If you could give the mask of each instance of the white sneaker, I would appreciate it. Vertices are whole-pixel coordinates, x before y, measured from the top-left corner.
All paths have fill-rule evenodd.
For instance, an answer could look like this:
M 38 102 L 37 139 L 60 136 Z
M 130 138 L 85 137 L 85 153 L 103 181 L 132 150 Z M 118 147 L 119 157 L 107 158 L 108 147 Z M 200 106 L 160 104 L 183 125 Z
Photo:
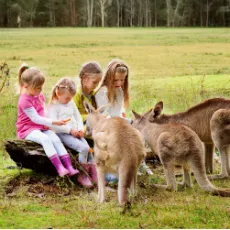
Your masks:
M 141 173 L 145 173 L 143 174 L 147 173 L 149 175 L 153 175 L 153 172 L 152 171 L 146 163 L 145 161 L 142 161 L 141 165 L 139 169 L 140 174 Z

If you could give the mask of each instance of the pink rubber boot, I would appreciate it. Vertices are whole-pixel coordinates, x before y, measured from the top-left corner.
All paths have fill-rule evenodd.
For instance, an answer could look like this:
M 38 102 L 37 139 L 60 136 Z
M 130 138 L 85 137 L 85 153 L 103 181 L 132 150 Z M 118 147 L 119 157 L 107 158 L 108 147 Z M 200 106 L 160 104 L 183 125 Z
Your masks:
M 82 185 L 84 187 L 89 188 L 93 188 L 93 185 L 89 178 L 82 172 L 82 174 L 81 172 L 77 179 L 78 183 Z
M 78 170 L 73 168 L 70 158 L 70 157 L 67 153 L 66 155 L 60 156 L 61 160 L 63 163 L 63 164 L 65 167 L 69 172 L 69 176 L 72 176 L 78 174 L 79 172 Z
M 91 178 L 94 184 L 97 184 L 97 177 L 95 165 L 90 163 L 81 163 L 81 164 L 84 168 Z
M 97 173 L 95 164 L 91 163 L 88 165 L 90 165 L 90 169 L 89 169 L 93 183 L 97 184 L 98 182 Z
M 56 154 L 50 157 L 49 158 L 52 163 L 56 169 L 60 177 L 62 177 L 68 174 L 69 174 L 69 172 L 62 164 L 59 158 L 58 154 Z

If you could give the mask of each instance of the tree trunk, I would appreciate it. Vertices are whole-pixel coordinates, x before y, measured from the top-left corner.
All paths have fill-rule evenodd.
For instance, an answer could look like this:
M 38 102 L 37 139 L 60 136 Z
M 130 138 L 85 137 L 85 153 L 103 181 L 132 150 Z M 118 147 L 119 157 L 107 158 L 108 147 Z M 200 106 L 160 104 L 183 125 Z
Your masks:
M 157 0 L 154 0 L 154 26 L 157 27 Z
M 121 26 L 120 25 L 120 0 L 117 0 L 117 27 Z
M 139 4 L 139 8 L 138 19 L 138 27 L 141 27 L 142 26 L 143 18 L 143 12 L 142 3 L 140 0 Z
M 87 0 L 87 25 L 88 27 L 92 27 L 93 19 L 93 13 L 94 1 L 92 0 Z
M 201 0 L 200 3 L 200 26 L 203 27 L 203 4 Z
M 170 27 L 171 25 L 171 21 L 172 7 L 171 0 L 166 0 L 166 4 L 167 10 L 166 8 L 167 14 L 167 27 Z
M 133 25 L 133 21 L 134 9 L 134 4 L 133 0 L 130 0 L 130 27 L 134 26 Z
M 100 0 L 100 2 L 99 0 L 100 4 L 101 18 L 101 26 L 104 27 L 104 23 L 105 11 L 105 1 L 107 0 Z
M 210 26 L 209 25 L 209 0 L 207 0 L 206 11 L 207 11 L 206 14 L 206 27 Z
M 175 9 L 173 15 L 173 27 L 175 27 L 175 23 L 176 25 L 177 27 L 178 23 L 177 25 L 175 22 L 177 17 L 178 19 L 178 12 L 180 5 L 182 1 L 183 0 L 177 0 L 176 8 Z
M 148 27 L 148 0 L 145 0 L 145 27 Z

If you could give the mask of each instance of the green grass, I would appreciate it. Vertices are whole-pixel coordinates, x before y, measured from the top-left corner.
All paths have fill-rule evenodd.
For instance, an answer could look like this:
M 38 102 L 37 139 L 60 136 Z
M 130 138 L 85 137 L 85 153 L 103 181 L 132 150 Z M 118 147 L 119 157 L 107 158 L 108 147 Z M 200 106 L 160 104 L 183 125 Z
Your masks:
M 195 184 L 194 188 L 174 193 L 159 190 L 155 191 L 150 185 L 153 182 L 164 182 L 164 178 L 162 168 L 155 169 L 155 175 L 150 178 L 143 177 L 139 179 L 146 183 L 146 188 L 138 188 L 138 194 L 135 198 L 132 210 L 124 214 L 117 203 L 116 193 L 107 193 L 108 202 L 101 204 L 95 203 L 97 190 L 91 192 L 72 186 L 69 182 L 55 179 L 51 185 L 44 185 L 45 176 L 34 173 L 29 170 L 24 170 L 20 172 L 16 169 L 10 170 L 6 168 L 14 163 L 9 158 L 8 154 L 4 152 L 3 142 L 9 138 L 16 138 L 15 127 L 18 97 L 15 93 L 15 84 L 17 80 L 17 70 L 22 62 L 26 62 L 31 66 L 38 66 L 45 74 L 47 78 L 44 93 L 48 99 L 52 87 L 58 79 L 64 76 L 77 76 L 81 65 L 86 61 L 97 60 L 105 70 L 108 62 L 114 58 L 120 58 L 127 62 L 130 68 L 130 92 L 131 104 L 127 114 L 131 116 L 131 109 L 141 113 L 153 106 L 156 102 L 162 100 L 164 104 L 164 112 L 171 113 L 184 110 L 208 98 L 217 97 L 229 97 L 230 75 L 230 29 L 197 29 L 135 28 L 106 29 L 92 28 L 48 28 L 46 29 L 0 29 L 0 63 L 6 61 L 11 69 L 11 76 L 10 85 L 0 95 L 0 228 L 144 228 L 229 228 L 230 206 L 230 198 L 214 197 L 205 193 Z M 212 182 L 219 187 L 230 187 L 230 180 Z M 11 188 L 12 181 L 16 184 Z

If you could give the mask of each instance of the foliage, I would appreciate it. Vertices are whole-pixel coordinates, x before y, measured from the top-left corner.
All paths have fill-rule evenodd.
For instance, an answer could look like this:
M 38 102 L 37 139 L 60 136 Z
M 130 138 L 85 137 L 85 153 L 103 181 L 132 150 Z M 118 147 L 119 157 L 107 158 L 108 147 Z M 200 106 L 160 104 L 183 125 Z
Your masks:
M 84 0 L 0 0 L 0 27 L 21 27 L 62 26 L 95 27 L 134 27 L 154 27 L 161 26 L 176 27 L 189 26 L 212 27 L 221 26 L 228 27 L 230 24 L 230 4 L 229 0 L 172 0 L 144 0 Z M 21 23 L 18 23 L 18 17 L 21 17 Z
M 9 86 L 10 69 L 9 68 L 7 64 L 8 63 L 2 63 L 4 64 L 0 64 L 0 94 L 3 91 L 4 87 Z

